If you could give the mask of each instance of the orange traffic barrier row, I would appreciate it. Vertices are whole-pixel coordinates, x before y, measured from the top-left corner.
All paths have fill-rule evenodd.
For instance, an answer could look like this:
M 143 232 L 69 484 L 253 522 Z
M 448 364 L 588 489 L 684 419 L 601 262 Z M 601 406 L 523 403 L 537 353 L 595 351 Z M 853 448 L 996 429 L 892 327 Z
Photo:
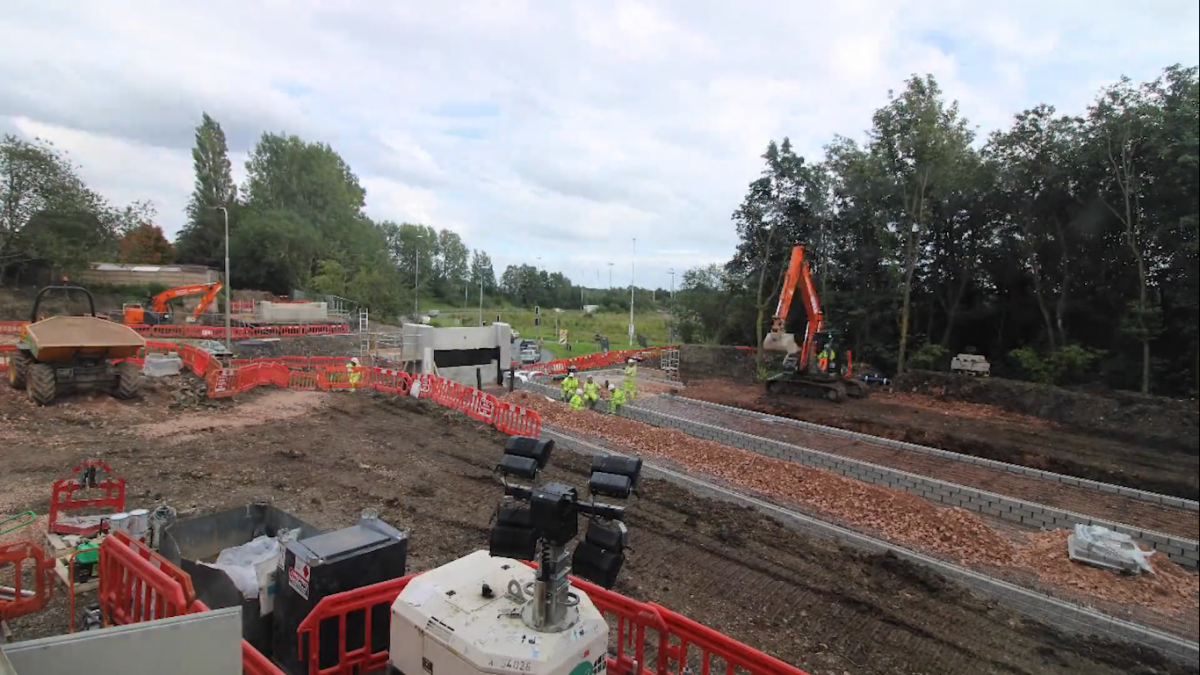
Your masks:
M 668 347 L 653 347 L 645 349 L 612 351 L 556 360 L 544 363 L 521 365 L 520 370 L 541 370 L 550 375 L 565 374 L 572 365 L 579 370 L 590 370 L 610 367 L 621 364 L 632 358 L 648 358 L 661 355 L 663 350 L 674 349 L 678 347 L 666 346 Z

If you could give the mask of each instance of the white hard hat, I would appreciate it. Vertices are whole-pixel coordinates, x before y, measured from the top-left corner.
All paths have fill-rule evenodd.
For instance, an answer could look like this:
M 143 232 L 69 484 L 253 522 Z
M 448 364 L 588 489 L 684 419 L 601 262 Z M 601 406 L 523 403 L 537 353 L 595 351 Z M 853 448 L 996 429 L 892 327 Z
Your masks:
M 635 363 L 635 359 L 632 357 L 630 357 L 627 362 L 630 363 Z
M 352 357 L 350 361 L 353 364 L 358 365 L 360 362 L 358 358 L 356 357 Z
M 577 394 L 582 395 L 583 392 L 582 389 L 577 388 L 575 392 Z
M 608 385 L 608 390 L 611 391 L 615 391 L 616 388 L 614 384 L 610 383 Z

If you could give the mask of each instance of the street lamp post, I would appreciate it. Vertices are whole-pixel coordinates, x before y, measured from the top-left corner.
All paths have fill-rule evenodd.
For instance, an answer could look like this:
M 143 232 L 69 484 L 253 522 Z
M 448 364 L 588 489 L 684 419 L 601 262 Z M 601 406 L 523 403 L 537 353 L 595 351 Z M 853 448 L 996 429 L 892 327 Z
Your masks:
M 414 321 L 420 324 L 419 299 L 419 248 L 414 251 L 414 310 L 415 314 Z
M 224 213 L 224 240 L 225 292 L 226 307 L 225 318 L 225 342 L 226 350 L 231 352 L 231 317 L 232 311 L 231 294 L 229 220 L 227 206 L 215 207 Z
M 613 272 L 614 262 L 608 262 L 607 264 L 609 268 L 609 288 L 611 289 L 613 286 Z
M 631 258 L 630 308 L 629 331 L 629 344 L 631 348 L 634 343 L 634 335 L 635 331 L 634 322 L 635 279 L 636 238 L 633 238 L 633 246 Z
M 483 277 L 481 271 L 480 272 L 479 304 L 479 325 L 482 326 L 484 325 L 482 317 L 483 307 L 483 298 L 484 288 Z
M 673 268 L 668 270 L 668 274 L 669 274 L 671 278 L 670 299 L 673 300 L 675 291 L 674 286 L 675 272 Z

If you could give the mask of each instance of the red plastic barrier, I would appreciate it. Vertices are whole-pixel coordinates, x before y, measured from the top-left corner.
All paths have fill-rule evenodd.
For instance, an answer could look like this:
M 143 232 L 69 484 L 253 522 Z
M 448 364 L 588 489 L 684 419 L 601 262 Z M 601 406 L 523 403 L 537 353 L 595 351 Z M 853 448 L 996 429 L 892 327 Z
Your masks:
M 189 576 L 160 555 L 139 542 L 130 538 L 123 531 L 114 531 L 101 543 L 99 566 L 100 583 L 98 593 L 102 619 L 106 625 L 122 625 L 186 614 L 196 597 Z
M 617 675 L 678 675 L 689 672 L 689 661 L 700 664 L 700 673 L 725 672 L 752 675 L 807 675 L 802 671 L 654 603 L 642 603 L 572 576 L 571 584 L 585 593 L 601 613 L 616 620 L 615 644 L 617 654 L 608 656 L 607 672 Z M 347 650 L 346 628 L 347 616 L 353 613 L 366 614 L 365 635 L 369 635 L 372 609 L 381 605 L 390 606 L 416 575 L 410 576 L 328 596 L 321 600 L 300 625 L 300 658 L 307 661 L 308 672 L 313 675 L 348 675 L 382 669 L 387 662 L 386 646 L 365 645 Z M 321 647 L 321 624 L 335 621 L 338 625 L 338 661 L 334 664 L 321 664 L 319 658 Z M 647 656 L 648 646 L 653 647 L 652 660 Z M 364 641 L 360 635 L 355 642 Z
M 64 523 L 59 520 L 67 512 L 88 509 L 100 509 L 110 512 L 122 512 L 125 507 L 126 483 L 124 477 L 116 477 L 110 466 L 101 459 L 86 459 L 72 469 L 72 477 L 56 479 L 52 486 L 52 494 L 48 519 L 48 528 L 51 532 L 59 534 L 90 534 L 99 530 L 101 525 L 85 526 Z M 98 475 L 96 485 L 93 489 L 80 485 L 80 478 L 86 470 L 94 467 Z M 98 496 L 77 499 L 74 494 L 86 489 L 102 491 Z
M 319 375 L 315 373 L 295 371 L 290 371 L 287 384 L 287 388 L 291 389 L 308 390 L 319 390 Z
M 10 344 L 0 344 L 0 372 L 6 372 L 8 367 L 8 353 L 16 351 L 16 345 Z
M 7 335 L 19 335 L 22 327 L 29 323 L 26 321 L 0 321 L 0 334 Z
M 472 418 L 490 425 L 494 424 L 495 414 L 501 402 L 493 395 L 473 388 L 468 390 L 468 395 L 463 400 L 460 410 L 465 414 Z
M 381 392 L 399 395 L 408 395 L 411 387 L 411 378 L 409 374 L 402 371 L 375 367 L 370 370 L 370 387 Z
M 351 675 L 355 673 L 374 672 L 385 668 L 388 658 L 387 645 L 371 645 L 369 638 L 371 634 L 372 609 L 380 605 L 390 606 L 409 582 L 418 575 L 414 574 L 408 576 L 324 597 L 301 623 L 298 629 L 299 658 L 307 662 L 307 672 L 311 675 Z M 326 664 L 323 668 L 320 659 L 320 649 L 321 625 L 327 621 L 338 621 L 338 660 L 336 664 Z M 353 649 L 347 649 L 347 615 L 359 611 L 366 615 L 363 636 L 357 636 L 363 646 Z M 306 642 L 308 647 L 307 654 L 304 648 Z
M 542 421 L 539 414 L 535 411 L 507 402 L 499 402 L 494 415 L 494 425 L 497 430 L 511 435 L 539 437 Z
M 7 544 L 0 544 L 0 569 L 12 570 L 4 576 L 13 580 L 12 598 L 0 597 L 0 621 L 5 621 L 41 610 L 48 604 L 53 595 L 55 560 L 45 554 L 41 547 L 29 540 Z M 24 581 L 27 575 L 31 577 L 34 583 L 31 596 L 25 594 L 31 590 L 24 587 Z

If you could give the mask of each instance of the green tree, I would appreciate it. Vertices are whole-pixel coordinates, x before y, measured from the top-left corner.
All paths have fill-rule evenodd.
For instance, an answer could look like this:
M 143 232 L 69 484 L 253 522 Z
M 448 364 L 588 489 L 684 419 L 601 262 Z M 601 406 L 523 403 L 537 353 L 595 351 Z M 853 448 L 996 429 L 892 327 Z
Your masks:
M 226 137 L 219 123 L 206 113 L 202 113 L 202 120 L 195 130 L 195 144 L 192 151 L 194 171 L 194 188 L 186 209 L 187 221 L 181 230 L 176 245 L 178 256 L 181 262 L 220 267 L 224 257 L 224 239 L 225 215 L 219 209 L 223 207 L 230 209 L 232 217 L 237 200 L 237 188 L 233 181 Z
M 871 134 L 871 151 L 879 156 L 885 169 L 889 201 L 898 201 L 897 215 L 902 217 L 898 225 L 904 237 L 904 271 L 897 366 L 898 371 L 904 372 L 914 279 L 924 235 L 929 228 L 937 203 L 951 191 L 965 162 L 970 161 L 969 153 L 973 135 L 959 112 L 957 102 L 948 104 L 943 100 L 941 89 L 932 75 L 909 78 L 904 90 L 898 94 L 889 91 L 889 103 L 875 112 Z

